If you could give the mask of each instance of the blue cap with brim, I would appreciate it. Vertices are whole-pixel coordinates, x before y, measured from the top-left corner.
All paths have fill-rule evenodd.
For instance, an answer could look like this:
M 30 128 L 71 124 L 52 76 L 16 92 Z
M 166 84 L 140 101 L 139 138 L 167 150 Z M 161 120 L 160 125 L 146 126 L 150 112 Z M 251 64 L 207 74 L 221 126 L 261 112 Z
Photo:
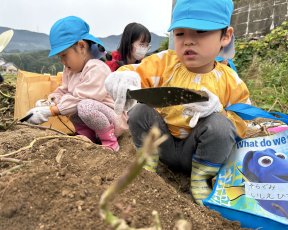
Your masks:
M 51 28 L 49 37 L 51 50 L 50 49 L 49 57 L 51 57 L 67 49 L 76 43 L 81 40 L 89 40 L 95 43 L 99 44 L 105 48 L 103 42 L 99 39 L 90 34 L 89 35 L 90 27 L 85 21 L 78 17 L 74 16 L 69 16 L 64 18 L 57 21 Z
M 196 30 L 201 30 L 206 31 L 217 30 L 222 29 L 230 25 L 232 13 L 234 8 L 232 0 L 177 0 L 172 14 L 172 20 L 168 32 L 178 28 L 184 28 Z

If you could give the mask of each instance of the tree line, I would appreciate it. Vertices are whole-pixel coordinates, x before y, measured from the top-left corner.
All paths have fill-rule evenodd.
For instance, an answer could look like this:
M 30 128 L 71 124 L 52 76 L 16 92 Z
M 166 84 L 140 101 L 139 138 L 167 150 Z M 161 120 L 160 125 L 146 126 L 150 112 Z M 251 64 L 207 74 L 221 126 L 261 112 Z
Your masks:
M 48 56 L 49 52 L 47 49 L 46 51 L 28 52 L 20 53 L 22 52 L 16 53 L 7 53 L 1 54 L 1 58 L 3 58 L 7 64 L 7 62 L 9 62 L 13 63 L 17 68 L 26 71 L 38 73 L 49 73 L 52 75 L 56 75 L 58 71 L 59 72 L 63 71 L 63 66 L 57 57 L 57 56 L 49 58 Z

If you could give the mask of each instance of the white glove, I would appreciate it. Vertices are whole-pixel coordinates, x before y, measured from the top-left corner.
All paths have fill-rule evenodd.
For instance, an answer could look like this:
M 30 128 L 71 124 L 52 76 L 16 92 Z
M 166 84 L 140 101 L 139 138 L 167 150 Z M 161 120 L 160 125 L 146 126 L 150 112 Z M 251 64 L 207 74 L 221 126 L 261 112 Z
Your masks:
M 50 98 L 46 99 L 41 99 L 36 101 L 35 106 L 36 107 L 51 106 L 53 106 L 57 104 L 53 102 L 53 99 L 55 98 L 50 99 Z
M 207 117 L 208 116 L 215 112 L 221 112 L 223 108 L 223 107 L 219 100 L 218 96 L 217 96 L 205 88 L 204 87 L 200 90 L 207 92 L 209 98 L 208 101 L 185 104 L 182 106 L 184 106 L 183 115 L 186 115 L 191 117 L 191 119 L 189 123 L 189 125 L 191 128 L 195 127 L 197 123 L 199 118 Z
M 47 122 L 49 117 L 52 116 L 50 109 L 50 106 L 44 106 L 42 107 L 38 107 L 32 108 L 32 109 L 28 111 L 26 115 L 27 115 L 32 113 L 33 115 L 26 121 L 33 124 L 40 124 L 46 122 Z
M 105 85 L 106 89 L 110 95 L 111 95 L 115 102 L 115 106 L 114 111 L 115 109 L 116 114 L 120 114 L 124 111 L 126 111 L 130 109 L 137 101 L 133 99 L 126 100 L 126 94 L 128 89 L 131 90 L 141 89 L 141 81 L 140 77 L 137 72 L 131 71 L 115 71 L 108 76 L 105 81 Z

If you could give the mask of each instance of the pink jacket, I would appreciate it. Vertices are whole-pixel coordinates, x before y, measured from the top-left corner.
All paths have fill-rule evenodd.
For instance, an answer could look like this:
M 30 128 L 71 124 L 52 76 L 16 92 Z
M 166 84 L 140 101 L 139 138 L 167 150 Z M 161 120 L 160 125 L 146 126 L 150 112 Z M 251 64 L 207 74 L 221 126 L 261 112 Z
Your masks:
M 71 115 L 77 113 L 77 105 L 81 100 L 86 99 L 91 99 L 99 101 L 113 109 L 114 109 L 114 102 L 112 98 L 105 89 L 104 82 L 106 78 L 111 72 L 109 67 L 105 63 L 100 60 L 96 59 L 90 59 L 86 64 L 83 69 L 81 73 L 72 73 L 69 69 L 65 68 L 64 69 L 62 80 L 62 85 L 57 88 L 54 92 L 50 94 L 48 98 L 54 98 L 61 115 Z M 127 124 L 125 125 L 127 121 L 127 116 L 125 112 L 121 117 L 123 121 L 123 127 L 127 128 Z

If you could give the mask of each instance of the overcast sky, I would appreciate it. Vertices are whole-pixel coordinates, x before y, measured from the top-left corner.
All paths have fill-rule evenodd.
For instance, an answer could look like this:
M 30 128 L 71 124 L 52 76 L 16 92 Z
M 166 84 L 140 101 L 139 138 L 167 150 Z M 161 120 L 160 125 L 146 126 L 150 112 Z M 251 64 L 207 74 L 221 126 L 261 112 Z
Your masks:
M 171 18 L 172 0 L 1 0 L 0 5 L 0 26 L 16 29 L 22 29 L 49 34 L 50 29 L 54 22 L 61 18 L 71 15 L 79 16 L 87 22 L 90 26 L 90 32 L 94 35 L 100 37 L 106 37 L 110 35 L 118 35 L 122 33 L 125 26 L 131 22 L 137 22 L 142 24 L 147 27 L 150 31 L 162 36 L 164 36 L 169 26 Z

